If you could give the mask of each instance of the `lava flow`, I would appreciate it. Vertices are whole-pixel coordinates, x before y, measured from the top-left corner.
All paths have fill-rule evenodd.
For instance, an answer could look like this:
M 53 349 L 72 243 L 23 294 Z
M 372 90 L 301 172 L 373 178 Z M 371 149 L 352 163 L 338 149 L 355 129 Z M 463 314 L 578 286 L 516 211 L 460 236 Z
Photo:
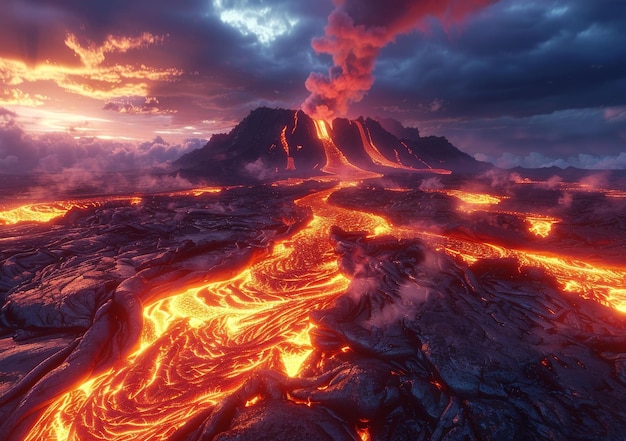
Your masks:
M 380 151 L 373 142 L 368 129 L 367 135 L 362 123 L 359 121 L 354 121 L 358 129 L 362 144 L 367 154 L 376 165 L 387 166 L 393 168 L 412 171 L 414 170 L 413 168 L 404 166 L 397 157 L 395 162 L 388 160 Z
M 63 216 L 72 209 L 83 209 L 100 205 L 105 201 L 120 200 L 127 200 L 133 205 L 141 202 L 141 197 L 124 197 L 120 198 L 108 197 L 100 200 L 62 201 L 51 203 L 41 203 L 29 204 L 5 210 L 0 212 L 0 225 L 10 225 L 25 222 L 45 223 Z
M 320 192 L 299 200 L 297 205 L 312 207 L 315 216 L 307 227 L 292 237 L 275 245 L 270 255 L 229 280 L 190 288 L 145 306 L 144 313 L 145 325 L 140 349 L 127 360 L 122 361 L 107 373 L 82 384 L 55 401 L 46 411 L 30 432 L 26 440 L 69 440 L 92 439 L 129 440 L 166 440 L 180 426 L 204 408 L 212 406 L 231 394 L 255 368 L 275 369 L 291 376 L 298 372 L 299 366 L 311 350 L 307 334 L 309 312 L 326 306 L 348 286 L 348 280 L 338 272 L 335 258 L 328 241 L 328 232 L 331 225 L 368 231 L 389 232 L 389 225 L 379 216 L 334 207 L 324 203 L 329 192 Z
M 73 207 L 81 207 L 82 205 L 69 202 L 62 202 L 64 203 L 48 204 L 43 203 L 39 204 L 30 204 L 3 211 L 0 211 L 0 225 L 6 225 L 15 224 L 21 222 L 47 222 L 63 215 Z
M 326 164 L 322 170 L 328 173 L 348 177 L 352 179 L 364 179 L 381 176 L 378 174 L 364 170 L 350 163 L 341 150 L 337 148 L 328 131 L 328 123 L 323 120 L 314 120 L 318 138 L 322 141 L 326 158 Z
M 0 409 L 6 417 L 0 428 L 9 440 L 169 440 L 223 439 L 248 426 L 247 440 L 262 425 L 288 440 L 293 420 L 337 440 L 437 439 L 458 429 L 454 439 L 535 439 L 553 428 L 554 418 L 543 410 L 555 408 L 573 422 L 551 439 L 579 439 L 569 435 L 589 429 L 609 440 L 626 430 L 626 418 L 612 414 L 626 391 L 626 323 L 619 311 L 626 311 L 622 201 L 589 192 L 569 194 L 510 186 L 506 188 L 490 187 L 476 177 L 465 186 L 458 176 L 417 179 L 439 171 L 413 169 L 384 156 L 364 123 L 356 122 L 363 153 L 377 169 L 397 169 L 400 175 L 383 175 L 353 165 L 334 142 L 329 123 L 319 120 L 312 122 L 327 160 L 318 179 L 275 180 L 271 185 L 193 188 L 189 190 L 28 206 L 2 214 L 4 251 L 0 249 L 0 294 L 6 298 L 0 310 L 0 325 L 16 334 L 1 339 L 0 371 L 16 360 L 0 389 Z M 287 155 L 286 176 L 299 170 L 298 155 L 308 148 L 289 137 L 289 126 L 281 124 L 280 136 L 271 141 Z M 611 382 L 611 390 L 586 385 L 596 376 Z M 74 212 L 47 228 L 44 223 L 75 208 Z M 512 422 L 490 432 L 500 417 Z M 595 421 L 615 421 L 614 425 L 596 428 Z M 571 405 L 582 398 L 587 406 Z M 293 136 L 299 123 L 295 112 Z
M 536 216 L 528 216 L 524 219 L 529 223 L 529 231 L 537 236 L 545 238 L 548 237 L 552 229 L 552 226 L 560 220 L 546 216 Z
M 573 258 L 564 254 L 560 255 L 556 253 L 550 254 L 510 248 L 484 242 L 480 243 L 436 235 L 442 246 L 448 254 L 459 257 L 469 264 L 486 259 L 503 259 L 512 258 L 516 260 L 520 266 L 525 265 L 542 269 L 555 278 L 564 291 L 600 302 L 621 311 L 626 311 L 626 297 L 623 287 L 626 280 L 626 268 L 618 266 L 604 265 L 592 265 Z

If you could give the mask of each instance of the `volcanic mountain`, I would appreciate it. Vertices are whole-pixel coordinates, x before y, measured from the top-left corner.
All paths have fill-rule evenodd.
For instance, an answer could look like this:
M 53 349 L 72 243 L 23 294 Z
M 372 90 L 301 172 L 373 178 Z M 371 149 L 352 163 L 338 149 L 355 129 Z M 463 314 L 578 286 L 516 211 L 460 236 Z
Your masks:
M 471 173 L 488 169 L 490 165 L 478 161 L 458 149 L 443 137 L 430 136 L 422 137 L 417 129 L 407 128 L 392 120 L 377 121 L 373 119 L 361 117 L 355 120 L 338 118 L 329 123 L 319 120 L 314 120 L 300 110 L 273 109 L 262 107 L 254 110 L 237 125 L 229 134 L 215 134 L 204 147 L 184 155 L 173 164 L 177 170 L 186 178 L 208 178 L 218 183 L 229 184 L 266 181 L 291 177 L 306 177 L 327 174 L 367 172 L 385 174 L 402 172 L 448 174 L 453 171 Z

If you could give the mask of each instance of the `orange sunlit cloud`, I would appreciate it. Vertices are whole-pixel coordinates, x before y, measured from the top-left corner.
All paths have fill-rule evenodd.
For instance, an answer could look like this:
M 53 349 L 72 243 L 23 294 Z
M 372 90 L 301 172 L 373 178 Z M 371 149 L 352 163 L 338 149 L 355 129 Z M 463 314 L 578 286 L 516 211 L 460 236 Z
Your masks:
M 125 37 L 109 35 L 100 46 L 93 43 L 81 44 L 75 34 L 68 34 L 64 43 L 80 60 L 80 64 L 76 66 L 63 65 L 48 61 L 32 66 L 20 60 L 0 58 L 0 80 L 11 89 L 4 90 L 0 97 L 0 106 L 7 105 L 40 106 L 46 100 L 43 95 L 34 95 L 29 91 L 44 82 L 51 82 L 68 93 L 98 100 L 106 100 L 128 96 L 148 97 L 151 83 L 172 81 L 183 74 L 182 70 L 175 68 L 158 68 L 142 64 L 135 65 L 129 64 L 107 63 L 107 56 L 145 49 L 146 47 L 162 43 L 166 37 L 144 33 L 137 37 Z
M 110 35 L 107 38 L 100 46 L 91 43 L 86 47 L 80 44 L 75 34 L 68 34 L 64 44 L 74 51 L 81 59 L 83 65 L 91 67 L 101 65 L 105 60 L 107 53 L 124 53 L 130 50 L 136 49 L 163 42 L 165 38 L 164 36 L 155 36 L 149 33 L 145 32 L 138 37 L 117 37 Z
M 0 105 L 36 107 L 43 105 L 49 98 L 40 94 L 29 94 L 17 88 L 12 88 L 10 89 L 0 89 Z

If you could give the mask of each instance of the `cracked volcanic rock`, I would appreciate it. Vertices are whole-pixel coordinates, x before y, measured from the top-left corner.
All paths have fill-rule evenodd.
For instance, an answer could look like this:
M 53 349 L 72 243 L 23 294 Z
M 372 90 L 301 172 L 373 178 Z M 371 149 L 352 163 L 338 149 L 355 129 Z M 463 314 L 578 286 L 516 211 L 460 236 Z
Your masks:
M 366 428 L 372 440 L 570 440 L 623 439 L 626 421 L 622 403 L 625 392 L 626 322 L 612 310 L 595 302 L 563 294 L 552 279 L 539 269 L 520 266 L 515 260 L 485 260 L 469 268 L 440 252 L 433 251 L 417 240 L 399 240 L 391 236 L 370 238 L 363 233 L 349 233 L 336 228 L 330 234 L 342 272 L 352 280 L 347 290 L 328 308 L 313 312 L 311 338 L 316 348 L 298 378 L 285 378 L 274 372 L 259 372 L 219 406 L 209 411 L 203 424 L 193 422 L 173 440 L 232 439 L 243 441 L 258 439 L 261 427 L 263 439 L 286 440 L 308 439 L 303 427 L 309 427 L 322 439 L 358 439 L 350 428 Z M 252 397 L 261 398 L 255 405 L 245 404 Z
M 521 267 L 514 260 L 484 260 L 470 268 L 461 266 L 448 256 L 428 249 L 418 242 L 381 238 L 370 239 L 336 230 L 331 238 L 340 257 L 340 266 L 353 281 L 347 291 L 330 309 L 314 313 L 312 317 L 318 328 L 313 337 L 328 351 L 347 346 L 352 350 L 341 357 L 352 366 L 363 366 L 349 373 L 372 384 L 367 374 L 388 385 L 394 376 L 399 390 L 394 406 L 381 407 L 379 397 L 365 396 L 366 402 L 378 409 L 377 418 L 362 410 L 356 417 L 370 419 L 381 439 L 472 439 L 491 440 L 514 439 L 563 440 L 622 439 L 626 425 L 622 402 L 626 389 L 624 362 L 626 355 L 626 321 L 612 310 L 592 301 L 563 294 L 552 279 L 536 268 Z M 355 404 L 363 401 L 364 385 L 353 388 L 345 379 L 319 391 L 310 389 L 308 400 L 331 406 L 339 414 L 355 410 Z M 308 395 L 299 390 L 297 396 L 303 400 Z

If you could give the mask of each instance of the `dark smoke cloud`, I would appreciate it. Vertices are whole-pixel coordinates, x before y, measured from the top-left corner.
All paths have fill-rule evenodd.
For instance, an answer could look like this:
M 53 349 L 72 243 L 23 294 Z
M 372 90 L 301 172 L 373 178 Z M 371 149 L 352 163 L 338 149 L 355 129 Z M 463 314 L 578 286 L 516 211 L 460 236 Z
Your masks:
M 351 103 L 360 101 L 374 83 L 373 71 L 381 49 L 395 40 L 397 35 L 409 33 L 424 23 L 427 17 L 437 17 L 445 23 L 450 23 L 462 20 L 468 14 L 496 0 L 468 0 L 464 1 L 446 0 L 392 0 L 385 2 L 373 0 L 335 0 L 336 7 L 329 16 L 323 37 L 313 39 L 312 46 L 317 53 L 325 53 L 332 56 L 333 64 L 327 75 L 312 72 L 304 84 L 311 94 L 302 105 L 303 110 L 315 118 L 327 119 L 345 115 Z

